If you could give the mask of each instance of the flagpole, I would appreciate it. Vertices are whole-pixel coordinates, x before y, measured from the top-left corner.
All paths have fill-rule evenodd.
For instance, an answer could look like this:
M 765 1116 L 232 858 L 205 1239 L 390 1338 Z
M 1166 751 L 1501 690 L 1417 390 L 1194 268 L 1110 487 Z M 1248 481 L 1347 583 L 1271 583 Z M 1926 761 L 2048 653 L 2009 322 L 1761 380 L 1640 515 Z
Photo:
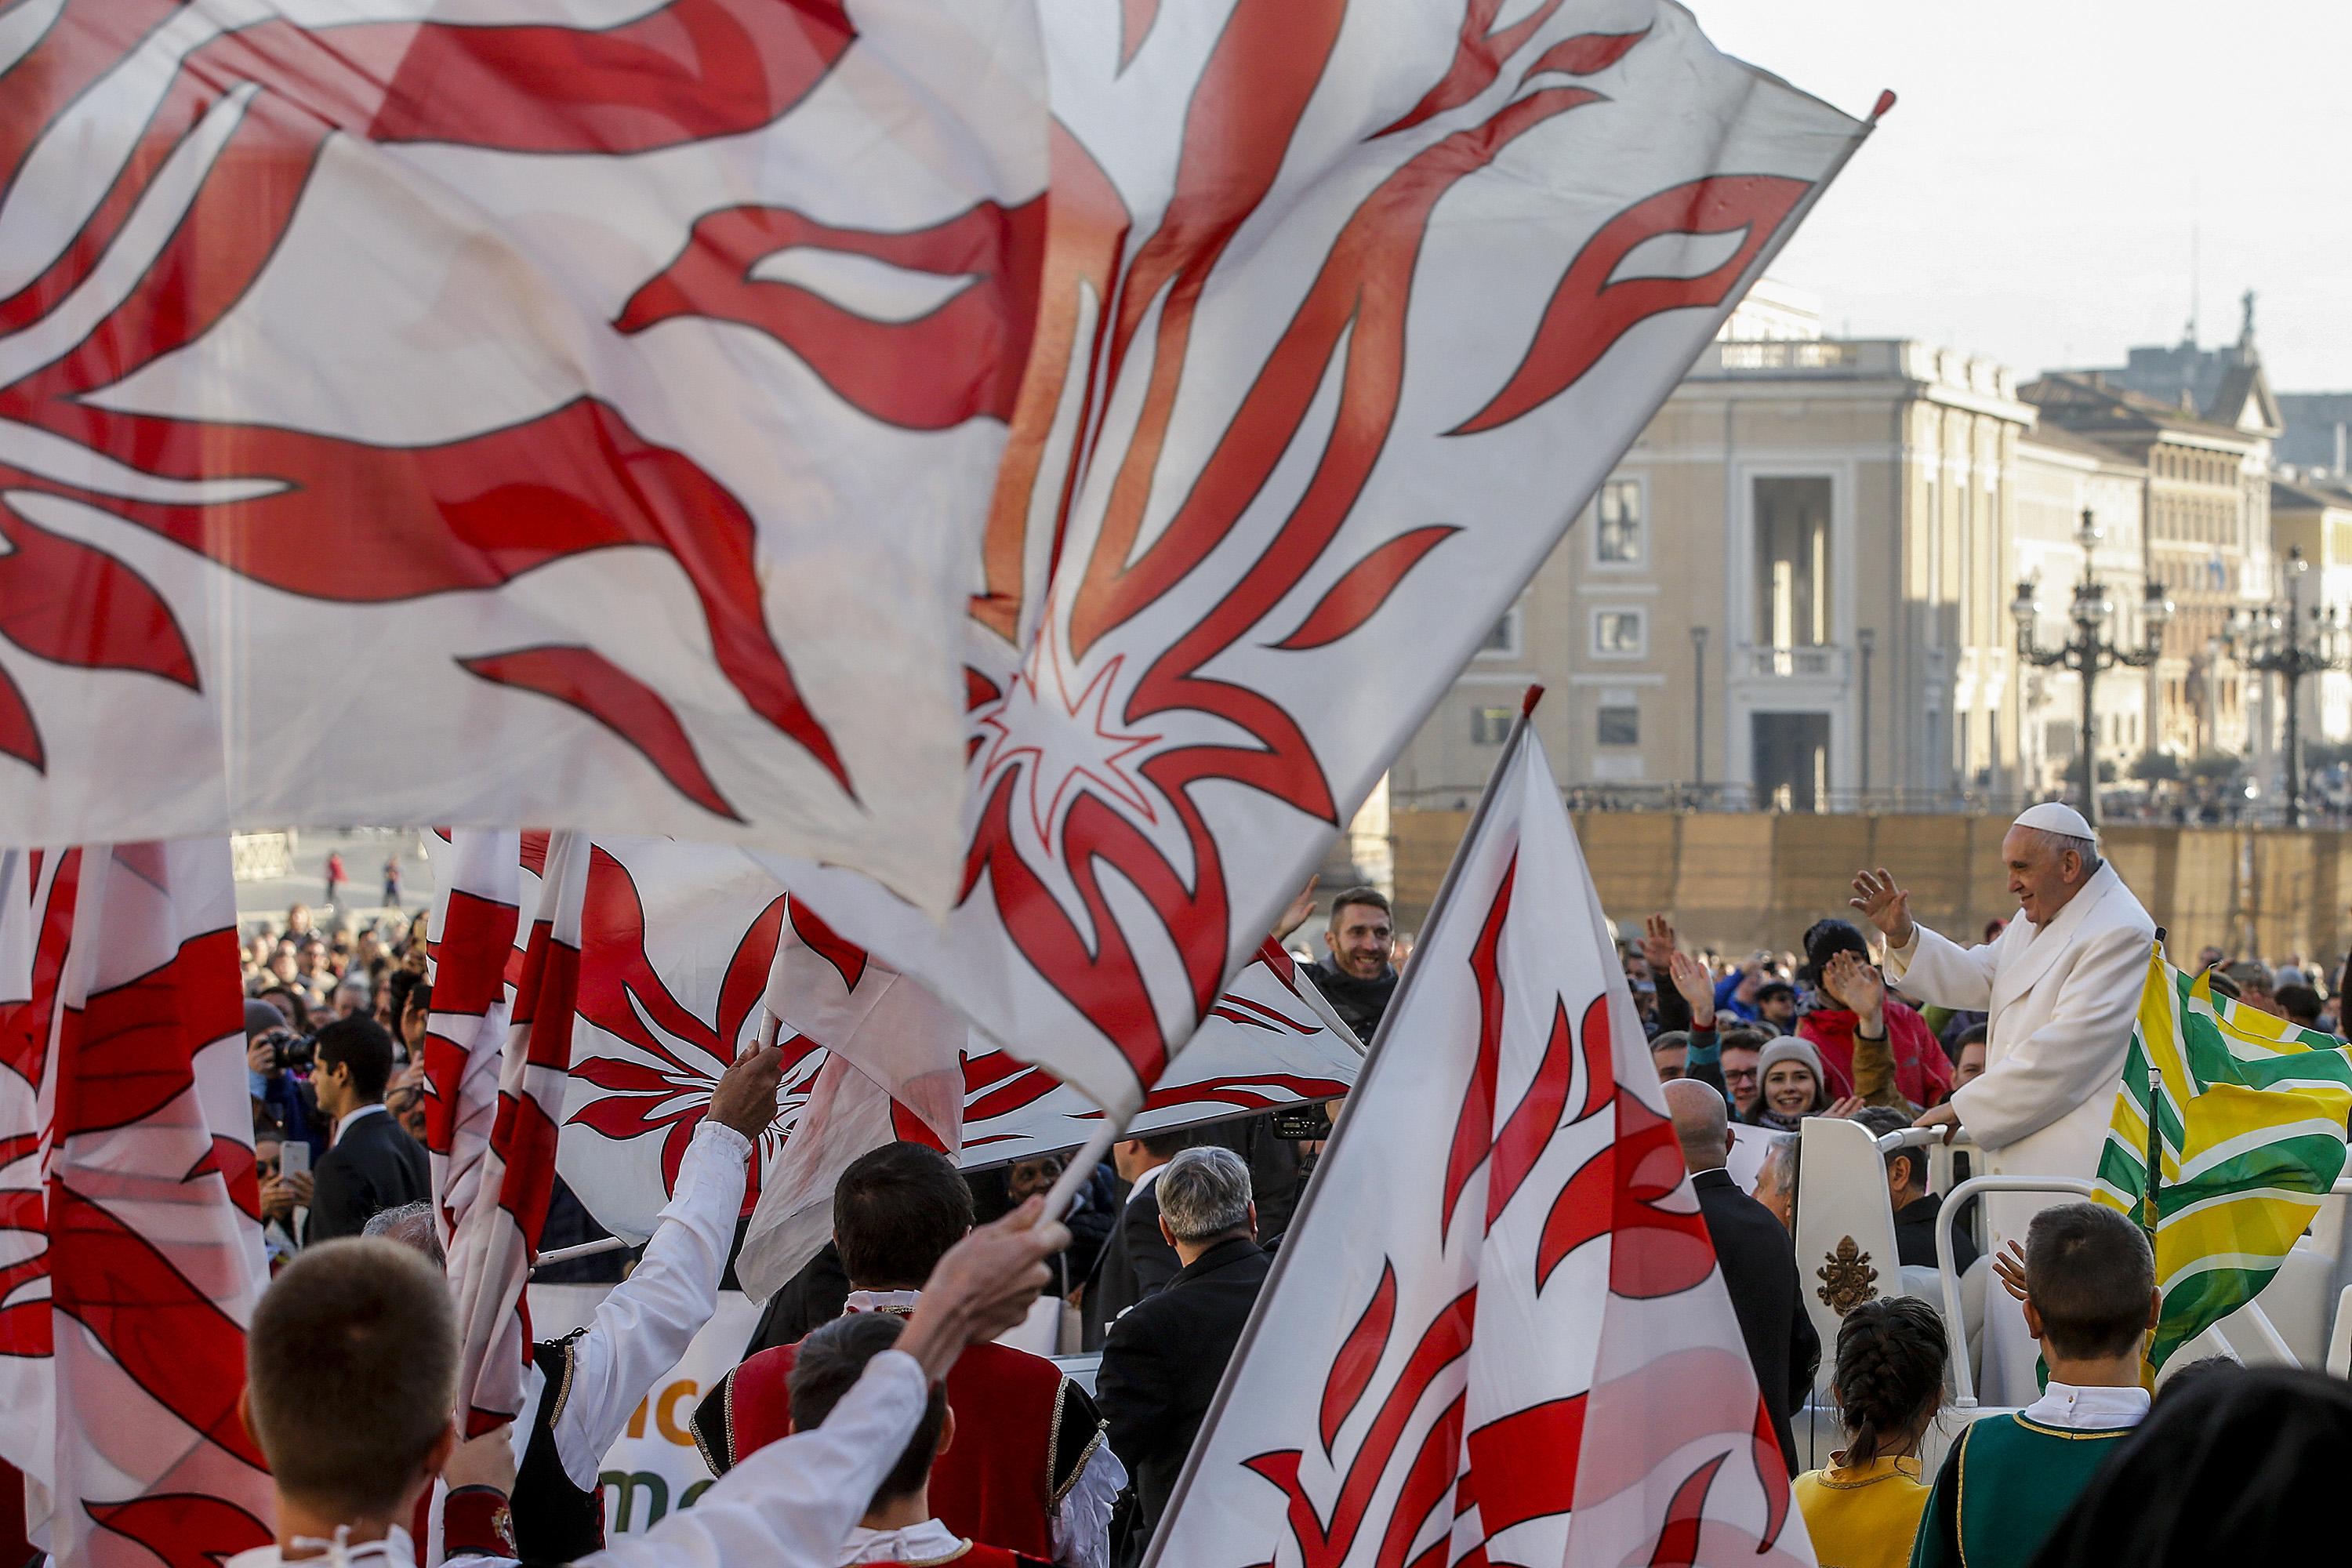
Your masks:
M 1435 894 L 1423 931 L 1438 930 L 1468 855 L 1492 810 L 1500 782 L 1509 776 L 1545 687 L 1533 683 L 1527 689 L 1517 718 Z M 1278 1249 L 1246 1323 L 1223 1370 L 1215 1394 L 1197 1430 L 1203 1436 L 1214 1431 L 1234 1391 L 1238 1369 L 1245 1363 L 1296 1249 L 1286 1245 Z M 1420 970 L 1408 963 L 1365 1052 L 1363 1067 L 1351 1093 L 1366 1092 L 1386 1058 L 1386 1044 Z M 1139 1568 L 1156 1568 L 1173 1521 L 1195 1479 L 1207 1446 L 1198 1436 L 1157 1525 Z M 1324 1152 L 1295 1211 L 1287 1234 L 1296 1235 L 1307 1224 L 1323 1185 L 1321 1177 L 1355 1123 L 1344 1114 L 1336 1120 Z
M 1086 1184 L 1114 1144 L 1125 1135 L 1132 1113 L 1113 1116 L 1106 1110 L 1103 1121 L 1076 1153 L 1049 1191 L 1039 1225 L 1052 1223 L 1061 1218 L 1069 1209 L 1079 1188 Z

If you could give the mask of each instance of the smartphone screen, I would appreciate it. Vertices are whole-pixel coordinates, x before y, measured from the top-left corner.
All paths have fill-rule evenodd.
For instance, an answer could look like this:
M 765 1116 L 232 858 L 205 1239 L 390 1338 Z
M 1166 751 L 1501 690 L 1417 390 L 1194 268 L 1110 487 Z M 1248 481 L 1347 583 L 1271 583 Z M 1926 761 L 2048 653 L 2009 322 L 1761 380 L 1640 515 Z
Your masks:
M 289 1139 L 281 1147 L 280 1175 L 290 1176 L 309 1173 L 310 1169 L 310 1149 L 307 1142 L 298 1139 Z

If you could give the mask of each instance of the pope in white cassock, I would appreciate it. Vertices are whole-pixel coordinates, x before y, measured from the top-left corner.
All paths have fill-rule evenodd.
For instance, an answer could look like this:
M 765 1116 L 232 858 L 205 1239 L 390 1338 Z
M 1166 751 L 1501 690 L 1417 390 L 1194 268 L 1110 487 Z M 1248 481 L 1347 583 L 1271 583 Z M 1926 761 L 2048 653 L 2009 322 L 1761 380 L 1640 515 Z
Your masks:
M 1966 949 L 1911 919 L 1906 892 L 1884 868 L 1856 875 L 1853 904 L 1886 936 L 1886 969 L 1909 994 L 1938 1005 L 1990 1013 L 1985 1072 L 1919 1119 L 1920 1126 L 1960 1126 L 1985 1152 L 1985 1173 L 2092 1178 L 2104 1142 L 2147 968 L 2155 926 L 2139 901 L 2099 854 L 2096 835 L 2078 811 L 2047 802 L 2026 810 L 2004 837 L 2001 855 L 2021 911 L 1992 942 Z M 2035 1398 L 2036 1346 L 2026 1334 L 2021 1309 L 2003 1290 L 1987 1289 L 1981 1400 L 2020 1405 Z M 1995 1254 L 2023 1235 L 2034 1213 L 2070 1195 L 2030 1194 L 1987 1194 L 1987 1214 Z

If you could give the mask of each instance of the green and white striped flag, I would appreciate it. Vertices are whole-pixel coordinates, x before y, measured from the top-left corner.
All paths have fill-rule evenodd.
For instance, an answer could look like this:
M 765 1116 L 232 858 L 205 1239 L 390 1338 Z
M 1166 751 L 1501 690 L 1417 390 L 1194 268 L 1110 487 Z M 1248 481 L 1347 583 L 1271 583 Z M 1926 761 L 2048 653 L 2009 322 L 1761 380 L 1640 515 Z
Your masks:
M 2149 1231 L 2163 1305 L 2148 1359 L 2153 1372 L 2179 1347 L 2259 1295 L 2346 1166 L 2347 1115 L 2352 1115 L 2352 1058 L 2340 1040 L 2213 994 L 2208 976 L 2192 978 L 2168 963 L 2156 945 L 2099 1172 L 2097 1201 L 2117 1209 Z

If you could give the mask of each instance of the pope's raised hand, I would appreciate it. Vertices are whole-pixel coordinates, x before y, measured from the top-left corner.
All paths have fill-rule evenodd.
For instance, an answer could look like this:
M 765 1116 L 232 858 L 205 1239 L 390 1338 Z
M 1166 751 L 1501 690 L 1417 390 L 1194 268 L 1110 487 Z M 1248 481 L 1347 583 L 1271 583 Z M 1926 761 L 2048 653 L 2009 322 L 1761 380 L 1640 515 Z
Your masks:
M 1916 931 L 1908 908 L 1908 891 L 1898 887 L 1889 872 L 1883 868 L 1857 872 L 1852 883 L 1855 895 L 1849 903 L 1882 932 L 1893 948 L 1908 947 Z

